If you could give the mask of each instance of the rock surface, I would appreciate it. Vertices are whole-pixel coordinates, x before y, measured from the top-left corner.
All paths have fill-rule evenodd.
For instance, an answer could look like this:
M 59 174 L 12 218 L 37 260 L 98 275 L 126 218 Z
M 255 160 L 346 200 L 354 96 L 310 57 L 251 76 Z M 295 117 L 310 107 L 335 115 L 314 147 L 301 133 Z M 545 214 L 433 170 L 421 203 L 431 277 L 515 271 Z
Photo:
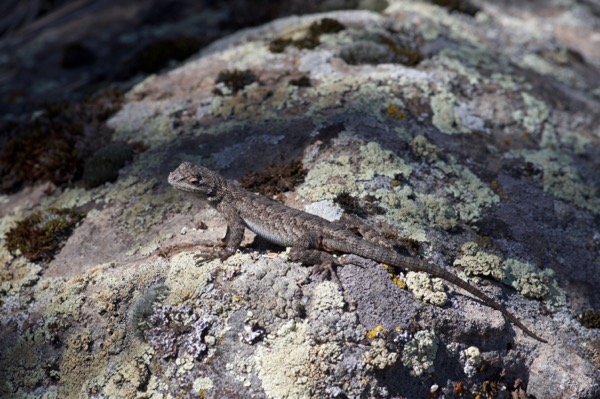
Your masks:
M 197 58 L 169 72 L 147 78 L 128 93 L 122 109 L 108 121 L 116 142 L 143 144 L 146 149 L 120 170 L 118 180 L 94 188 L 34 186 L 0 198 L 1 236 L 34 211 L 55 208 L 85 209 L 87 214 L 51 262 L 33 263 L 1 246 L 0 397 L 65 397 L 352 398 L 481 397 L 600 398 L 600 330 L 576 321 L 581 312 L 600 309 L 600 153 L 600 33 L 593 3 L 566 1 L 517 7 L 510 2 L 481 3 L 475 16 L 448 10 L 426 2 L 393 1 L 384 12 L 344 11 L 288 18 L 236 33 L 205 48 Z M 545 345 L 527 337 L 498 313 L 450 286 L 441 294 L 438 282 L 419 279 L 412 293 L 402 289 L 405 275 L 391 275 L 382 265 L 357 261 L 338 270 L 345 292 L 311 275 L 311 269 L 288 261 L 285 252 L 261 248 L 248 233 L 240 252 L 224 262 L 217 260 L 196 264 L 197 243 L 215 242 L 226 232 L 222 218 L 206 205 L 169 187 L 165 177 L 184 160 L 205 164 L 231 178 L 300 159 L 307 172 L 303 183 L 279 197 L 287 204 L 299 208 L 346 194 L 356 198 L 370 221 L 390 228 L 419 247 L 421 255 L 469 280 L 503 303 L 527 325 L 551 342 Z M 416 300 L 445 294 L 448 301 Z

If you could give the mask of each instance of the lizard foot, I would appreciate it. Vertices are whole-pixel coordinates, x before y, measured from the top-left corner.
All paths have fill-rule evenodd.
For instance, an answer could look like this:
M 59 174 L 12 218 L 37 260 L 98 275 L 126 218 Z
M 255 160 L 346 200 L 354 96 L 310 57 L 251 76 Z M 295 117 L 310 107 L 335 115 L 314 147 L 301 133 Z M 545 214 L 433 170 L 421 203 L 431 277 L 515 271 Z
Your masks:
M 343 287 L 340 281 L 334 268 L 334 264 L 328 262 L 315 265 L 311 273 L 311 281 L 313 276 L 319 276 L 319 280 L 321 281 L 328 278 L 335 282 L 343 293 L 344 291 Z
M 219 258 L 222 261 L 224 261 L 234 254 L 235 250 L 231 251 L 231 250 L 224 249 L 222 250 L 213 250 L 202 253 L 196 254 L 193 257 L 196 262 L 197 266 L 209 261 Z

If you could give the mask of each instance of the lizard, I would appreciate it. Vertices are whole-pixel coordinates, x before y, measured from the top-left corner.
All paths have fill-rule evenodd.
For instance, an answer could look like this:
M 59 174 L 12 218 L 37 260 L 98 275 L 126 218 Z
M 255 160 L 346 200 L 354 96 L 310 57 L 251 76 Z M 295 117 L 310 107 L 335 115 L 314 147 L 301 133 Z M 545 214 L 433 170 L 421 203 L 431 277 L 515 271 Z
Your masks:
M 468 292 L 481 300 L 490 307 L 497 310 L 529 336 L 543 343 L 547 342 L 528 328 L 513 314 L 482 291 L 454 274 L 421 258 L 403 255 L 393 249 L 370 241 L 338 222 L 332 222 L 318 216 L 295 209 L 243 188 L 205 167 L 185 162 L 168 175 L 168 183 L 176 189 L 192 193 L 212 206 L 224 217 L 227 227 L 222 249 L 214 251 L 215 257 L 225 260 L 236 252 L 242 241 L 246 228 L 268 241 L 280 246 L 291 247 L 288 259 L 308 265 L 322 266 L 329 270 L 338 263 L 330 252 L 352 254 L 401 269 L 417 272 L 423 272 L 446 281 Z

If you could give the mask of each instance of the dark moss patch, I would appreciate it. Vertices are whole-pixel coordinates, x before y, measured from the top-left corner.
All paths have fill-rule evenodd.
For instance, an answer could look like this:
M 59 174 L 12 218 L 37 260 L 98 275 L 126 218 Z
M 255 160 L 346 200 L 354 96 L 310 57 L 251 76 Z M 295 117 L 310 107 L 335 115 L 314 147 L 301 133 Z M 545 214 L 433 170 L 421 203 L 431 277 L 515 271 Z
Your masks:
M 87 47 L 80 43 L 73 42 L 66 45 L 63 51 L 61 63 L 61 67 L 68 69 L 77 68 L 83 66 L 88 65 L 96 61 L 96 55 Z
M 75 147 L 75 136 L 81 135 L 81 125 L 75 123 L 67 130 L 66 126 L 54 125 L 47 125 L 42 122 L 33 122 L 32 130 L 21 136 L 16 136 L 9 140 L 1 157 L 3 175 L 2 184 L 2 192 L 12 191 L 24 183 L 28 185 L 40 180 L 51 181 L 57 185 L 61 185 L 74 180 L 78 170 L 78 153 Z
M 256 76 L 252 71 L 248 70 L 235 70 L 225 70 L 220 72 L 216 80 L 216 84 L 222 83 L 232 92 L 235 94 L 246 86 L 252 84 L 258 80 Z M 214 94 L 221 95 L 225 95 L 219 88 L 215 88 Z
M 156 72 L 167 66 L 172 61 L 183 61 L 199 51 L 203 44 L 198 38 L 186 36 L 180 36 L 172 38 L 159 39 L 145 45 L 133 55 L 131 59 L 125 62 L 123 69 L 119 72 L 117 77 L 120 79 L 125 79 L 137 73 L 151 73 Z
M 122 101 L 122 94 L 121 90 L 107 89 L 78 104 L 58 103 L 49 105 L 33 119 L 20 123 L 8 123 L 3 125 L 2 135 L 8 138 L 0 156 L 0 192 L 15 192 L 24 185 L 30 185 L 40 181 L 49 181 L 58 186 L 67 185 L 77 180 L 81 175 L 84 159 L 99 146 L 110 139 L 111 132 L 103 122 L 118 109 Z
M 295 40 L 284 38 L 276 38 L 269 43 L 269 48 L 272 53 L 280 53 L 286 50 L 284 49 L 290 45 L 302 49 L 312 49 L 316 47 L 320 44 L 320 36 L 323 34 L 327 34 L 336 33 L 345 29 L 345 26 L 335 19 L 329 18 L 325 18 L 314 22 L 309 27 L 307 33 L 304 37 Z
M 285 48 L 293 43 L 292 39 L 276 38 L 269 43 L 269 50 L 273 53 L 281 53 L 286 50 L 285 49 Z
M 19 251 L 24 256 L 31 261 L 39 261 L 46 262 L 50 261 L 59 250 L 64 242 L 69 237 L 76 226 L 85 216 L 85 213 L 71 209 L 59 208 L 51 208 L 43 212 L 37 211 L 19 222 L 5 234 L 5 239 L 6 247 L 12 255 Z
M 270 197 L 293 190 L 295 186 L 304 182 L 305 172 L 301 161 L 293 161 L 286 164 L 274 166 L 270 166 L 263 172 L 256 172 L 245 175 L 241 180 L 241 184 L 246 188 L 252 191 L 257 191 L 266 196 Z
M 585 311 L 580 315 L 577 318 L 580 324 L 587 328 L 591 328 L 596 329 L 600 328 L 600 311 L 596 311 L 588 310 L 590 311 Z
M 344 25 L 335 19 L 329 18 L 323 18 L 322 20 L 316 21 L 311 24 L 308 29 L 309 35 L 313 37 L 317 37 L 323 34 L 327 34 L 336 33 L 341 31 L 345 29 Z
M 300 87 L 309 87 L 311 86 L 311 82 L 309 77 L 305 75 L 299 78 L 290 80 L 289 83 L 290 85 Z
M 470 16 L 474 16 L 481 10 L 473 4 L 468 0 L 431 0 L 432 3 L 442 7 L 446 8 L 451 11 L 456 11 Z
M 112 182 L 116 180 L 118 176 L 118 171 L 133 158 L 134 151 L 129 144 L 116 142 L 108 145 L 100 149 L 96 152 L 85 162 L 83 172 L 83 182 L 87 188 L 91 188 L 99 186 L 107 182 Z

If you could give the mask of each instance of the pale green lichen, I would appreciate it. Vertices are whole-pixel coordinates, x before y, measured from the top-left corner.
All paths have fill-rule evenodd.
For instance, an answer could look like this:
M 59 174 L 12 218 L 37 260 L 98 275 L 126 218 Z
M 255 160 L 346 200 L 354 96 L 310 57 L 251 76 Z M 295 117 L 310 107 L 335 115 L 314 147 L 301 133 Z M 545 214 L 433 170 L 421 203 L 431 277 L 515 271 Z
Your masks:
M 396 363 L 398 356 L 397 352 L 392 352 L 387 349 L 385 339 L 375 339 L 371 341 L 371 346 L 368 351 L 363 354 L 363 362 L 366 366 L 366 370 L 370 372 L 376 370 L 382 370 Z
M 321 311 L 326 311 L 338 309 L 342 309 L 345 304 L 344 299 L 337 284 L 331 281 L 324 281 L 316 286 L 313 295 L 312 307 L 314 305 L 314 310 Z
M 417 156 L 423 158 L 428 162 L 431 163 L 435 162 L 439 160 L 439 154 L 440 150 L 437 146 L 433 144 L 422 135 L 418 135 L 411 141 L 410 145 L 412 152 Z
M 522 295 L 556 305 L 564 304 L 566 300 L 564 292 L 559 287 L 553 272 L 550 268 L 540 272 L 536 271 L 533 265 L 510 258 L 504 260 L 497 256 L 480 250 L 478 246 L 475 242 L 466 242 L 461 248 L 462 256 L 454 261 L 454 266 L 461 266 L 465 274 L 469 276 L 473 275 L 490 276 L 496 280 L 513 287 L 519 291 Z
M 575 163 L 568 155 L 549 149 L 544 149 L 540 150 L 525 150 L 512 152 L 514 155 L 519 156 L 530 162 L 540 166 L 543 170 L 543 176 L 542 178 L 544 191 L 552 194 L 557 197 L 573 203 L 596 214 L 600 214 L 600 198 L 597 194 L 595 189 L 584 182 L 574 165 Z
M 512 286 L 524 295 L 532 298 L 541 299 L 545 302 L 557 306 L 561 306 L 566 304 L 566 293 L 560 288 L 553 269 L 546 269 L 538 273 L 534 266 L 528 263 L 509 258 L 504 261 L 503 265 L 506 275 L 505 283 Z
M 525 296 L 531 298 L 538 299 L 542 299 L 549 293 L 549 289 L 546 285 L 542 275 L 534 273 L 529 273 L 520 277 L 516 284 L 520 288 L 520 292 Z
M 341 155 L 330 161 L 317 163 L 308 173 L 305 179 L 305 184 L 299 190 L 300 194 L 310 200 L 334 199 L 339 194 L 347 192 L 352 195 L 365 196 L 365 184 L 377 176 L 382 176 L 389 180 L 399 177 L 407 178 L 413 170 L 401 158 L 397 157 L 390 151 L 382 149 L 378 143 L 371 142 L 360 147 L 361 162 L 357 162 L 348 155 Z
M 431 97 L 430 103 L 433 114 L 432 121 L 433 125 L 442 132 L 447 134 L 468 133 L 471 132 L 461 124 L 461 120 L 456 111 L 456 105 L 457 101 L 455 96 L 451 92 L 443 90 L 439 92 Z
M 502 264 L 502 259 L 498 256 L 480 251 L 473 254 L 473 243 L 465 243 L 462 248 L 463 253 L 468 253 L 468 255 L 464 255 L 454 261 L 452 265 L 462 267 L 466 276 L 490 276 L 499 281 L 503 281 L 505 279 L 505 275 Z
M 433 332 L 427 331 L 419 331 L 414 336 L 405 346 L 402 355 L 401 360 L 404 365 L 412 370 L 417 377 L 425 373 L 432 373 L 434 370 L 433 363 L 435 359 L 439 343 L 439 339 Z
M 461 354 L 461 359 L 464 363 L 464 367 L 463 369 L 466 375 L 470 377 L 473 377 L 482 361 L 481 353 L 477 347 L 471 346 L 464 350 Z
M 471 85 L 476 85 L 480 84 L 481 76 L 477 69 L 471 66 L 466 65 L 459 60 L 461 54 L 454 50 L 445 48 L 438 55 L 437 60 L 440 66 L 444 67 L 448 70 L 453 70 L 457 74 L 466 78 Z M 470 62 L 474 62 L 471 58 Z
M 541 132 L 544 128 L 544 126 L 547 122 L 550 115 L 550 110 L 546 103 L 538 99 L 526 92 L 522 92 L 521 95 L 525 106 L 525 110 L 518 109 L 513 112 L 513 117 L 516 122 L 524 127 L 528 133 L 534 133 Z
M 410 292 L 419 300 L 438 306 L 443 306 L 449 301 L 443 287 L 442 280 L 437 278 L 432 279 L 426 273 L 420 272 L 408 272 L 406 275 L 406 284 Z
M 214 386 L 213 380 L 207 377 L 201 377 L 194 380 L 193 384 L 193 388 L 196 394 L 206 393 L 208 393 Z
M 439 167 L 447 174 L 447 178 L 452 180 L 454 183 L 449 185 L 445 191 L 457 199 L 456 210 L 460 219 L 468 223 L 476 221 L 480 219 L 482 209 L 491 206 L 500 202 L 500 198 L 489 186 L 484 183 L 465 166 L 458 164 L 446 164 Z
M 535 71 L 541 74 L 553 76 L 558 80 L 565 83 L 579 87 L 584 87 L 584 83 L 578 75 L 571 69 L 555 65 L 553 63 L 549 62 L 537 54 L 530 53 L 524 55 L 520 61 L 521 66 Z
M 270 398 L 306 399 L 310 397 L 311 385 L 317 382 L 304 377 L 309 368 L 310 358 L 309 360 L 310 347 L 307 334 L 309 327 L 306 323 L 290 320 L 279 329 L 277 336 L 266 340 L 267 346 L 259 347 L 256 352 L 257 371 L 266 395 Z
M 449 163 L 438 160 L 433 163 L 431 176 L 436 176 L 438 188 L 431 193 L 416 192 L 408 185 L 391 185 L 400 178 L 407 179 L 413 173 L 410 165 L 376 143 L 369 143 L 360 147 L 360 156 L 347 155 L 342 151 L 342 155 L 319 162 L 310 169 L 299 192 L 304 197 L 311 201 L 334 198 L 341 193 L 348 193 L 359 198 L 371 194 L 386 211 L 386 220 L 402 228 L 406 236 L 419 241 L 426 241 L 425 227 L 435 227 L 447 230 L 455 228 L 459 219 L 465 222 L 473 222 L 479 220 L 483 208 L 487 207 L 499 202 L 499 197 L 467 168 L 450 159 Z M 422 137 L 413 142 L 416 151 L 426 151 L 432 158 L 435 147 Z M 453 197 L 457 200 L 455 204 L 451 204 L 448 197 Z M 448 196 L 439 195 L 442 189 Z M 447 179 L 453 183 L 447 184 Z

